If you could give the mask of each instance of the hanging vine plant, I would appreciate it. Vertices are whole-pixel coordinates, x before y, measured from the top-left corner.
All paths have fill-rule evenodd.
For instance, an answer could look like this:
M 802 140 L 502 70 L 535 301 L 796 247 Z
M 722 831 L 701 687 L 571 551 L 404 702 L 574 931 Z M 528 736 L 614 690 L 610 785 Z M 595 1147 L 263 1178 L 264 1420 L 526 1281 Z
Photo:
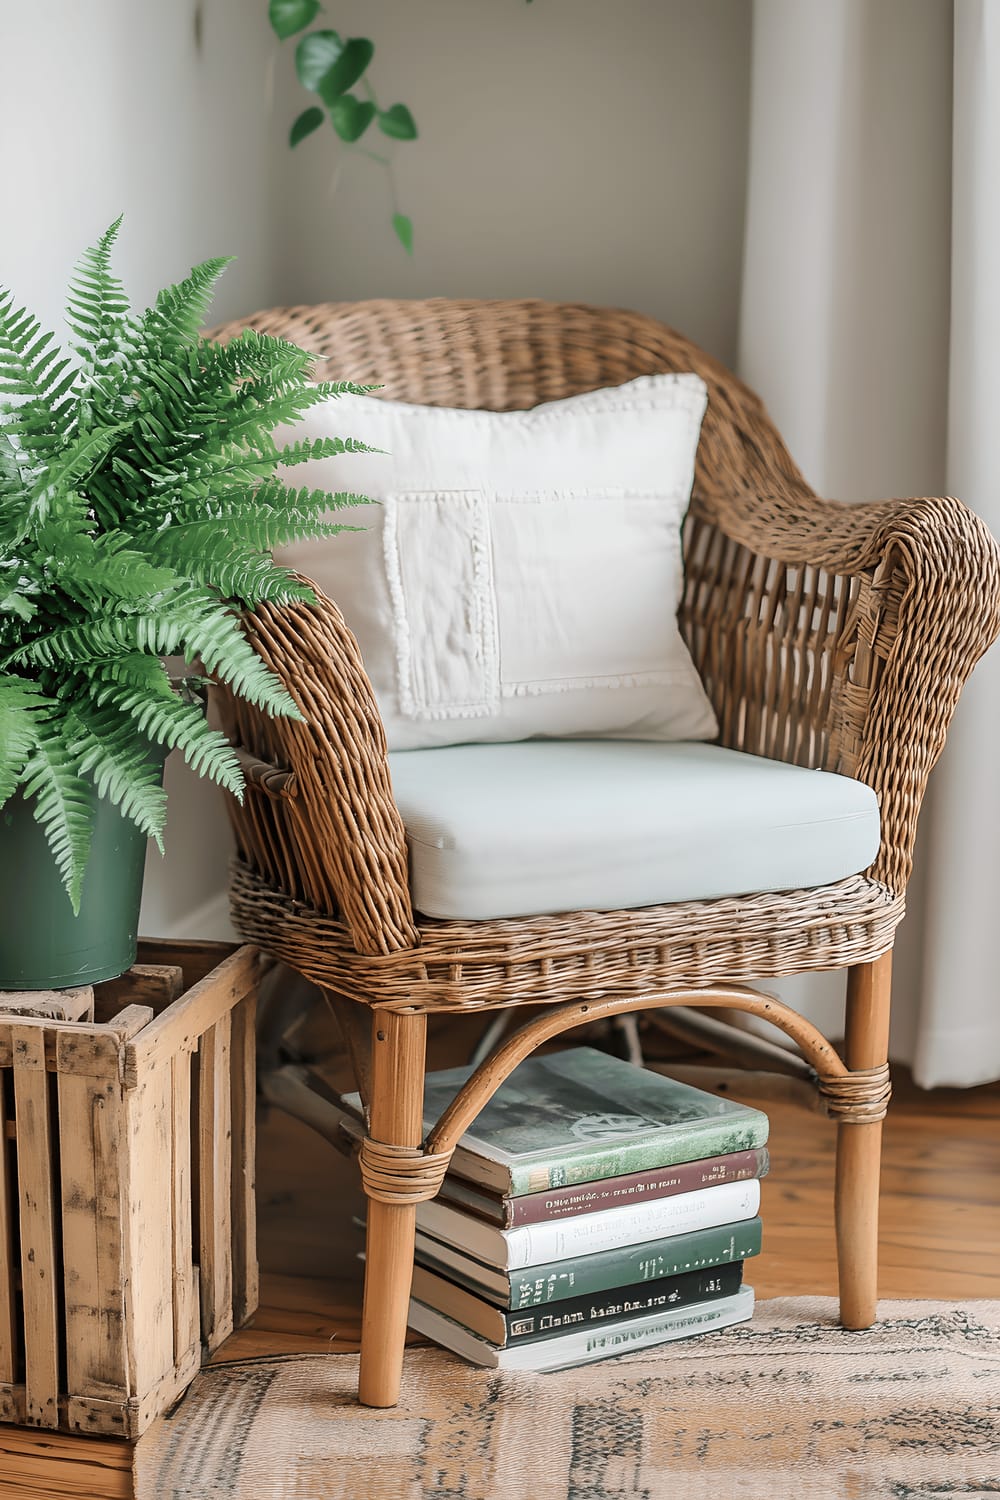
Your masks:
M 302 110 L 289 128 L 289 146 L 294 148 L 328 122 L 344 145 L 357 149 L 386 170 L 392 207 L 392 228 L 407 254 L 413 254 L 413 224 L 411 218 L 400 210 L 390 156 L 358 143 L 373 124 L 390 141 L 413 141 L 419 133 L 410 107 L 400 102 L 381 108 L 367 74 L 376 48 L 370 39 L 361 37 L 344 39 L 335 30 L 319 28 L 309 30 L 321 12 L 320 0 L 269 0 L 269 22 L 280 43 L 299 36 L 294 55 L 296 75 L 301 86 L 320 101 Z M 351 91 L 360 85 L 364 98 Z
M 400 210 L 389 156 L 357 144 L 372 125 L 392 142 L 416 140 L 419 131 L 408 105 L 397 102 L 385 108 L 380 106 L 367 74 L 376 48 L 370 38 L 342 38 L 336 31 L 319 28 L 308 30 L 321 12 L 319 0 L 269 0 L 269 18 L 272 29 L 281 43 L 299 35 L 295 50 L 295 69 L 299 84 L 319 101 L 302 110 L 289 130 L 289 145 L 293 148 L 322 127 L 328 118 L 336 134 L 345 145 L 359 149 L 386 170 L 392 204 L 392 227 L 399 241 L 409 255 L 413 250 L 413 227 L 411 218 Z M 364 98 L 352 91 L 360 84 Z

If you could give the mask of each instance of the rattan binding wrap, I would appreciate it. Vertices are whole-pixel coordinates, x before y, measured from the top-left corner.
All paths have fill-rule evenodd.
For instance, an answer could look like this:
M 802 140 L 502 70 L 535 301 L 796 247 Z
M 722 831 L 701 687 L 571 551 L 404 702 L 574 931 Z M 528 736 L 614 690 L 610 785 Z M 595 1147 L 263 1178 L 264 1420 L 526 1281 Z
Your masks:
M 877 790 L 882 814 L 882 846 L 868 874 L 817 889 L 618 913 L 587 913 L 476 923 L 434 921 L 412 913 L 404 832 L 392 798 L 382 725 L 354 640 L 335 605 L 263 607 L 246 623 L 250 639 L 302 707 L 308 723 L 271 722 L 220 693 L 225 728 L 247 755 L 294 776 L 287 783 L 258 771 L 233 817 L 238 848 L 233 891 L 234 920 L 243 934 L 323 986 L 369 1005 L 397 1010 L 458 1009 L 762 977 L 866 963 L 889 949 L 902 916 L 920 802 L 963 682 L 1000 627 L 1000 560 L 995 542 L 979 520 L 955 499 L 892 500 L 858 507 L 818 500 L 803 480 L 756 396 L 718 363 L 675 332 L 634 312 L 541 302 L 365 302 L 272 310 L 216 331 L 223 339 L 247 325 L 287 338 L 321 355 L 315 374 L 381 384 L 381 396 L 431 404 L 507 411 L 664 371 L 696 371 L 710 390 L 685 538 L 686 585 L 680 623 L 719 718 L 723 745 L 856 776 Z
M 453 1154 L 452 1150 L 432 1154 L 421 1147 L 412 1148 L 388 1145 L 366 1136 L 361 1141 L 358 1157 L 363 1186 L 367 1196 L 389 1204 L 421 1203 L 437 1196 Z
M 818 1091 L 829 1116 L 841 1123 L 865 1124 L 881 1120 L 886 1116 L 892 1091 L 889 1065 L 884 1064 L 873 1069 L 852 1071 L 845 1076 L 820 1076 L 817 1080 Z

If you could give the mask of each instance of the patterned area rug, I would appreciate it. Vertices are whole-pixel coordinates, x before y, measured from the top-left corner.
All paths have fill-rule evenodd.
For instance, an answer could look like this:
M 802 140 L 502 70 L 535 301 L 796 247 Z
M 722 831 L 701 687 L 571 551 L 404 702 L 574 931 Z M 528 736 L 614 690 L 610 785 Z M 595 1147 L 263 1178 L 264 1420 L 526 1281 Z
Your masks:
M 839 1329 L 833 1300 L 795 1298 L 760 1302 L 750 1324 L 576 1369 L 540 1375 L 481 1371 L 436 1348 L 408 1349 L 400 1405 L 386 1413 L 360 1409 L 354 1402 L 357 1356 L 309 1354 L 217 1365 L 201 1374 L 181 1404 L 142 1440 L 136 1454 L 136 1500 L 672 1500 L 941 1500 L 941 1496 L 977 1500 L 1000 1495 L 1000 1302 L 886 1302 L 877 1328 L 856 1334 Z

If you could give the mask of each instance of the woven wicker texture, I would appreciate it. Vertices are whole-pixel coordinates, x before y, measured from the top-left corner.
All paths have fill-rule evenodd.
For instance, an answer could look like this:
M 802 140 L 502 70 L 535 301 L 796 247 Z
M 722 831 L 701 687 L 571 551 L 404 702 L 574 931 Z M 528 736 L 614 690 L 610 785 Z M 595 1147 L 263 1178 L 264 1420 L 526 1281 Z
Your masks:
M 319 354 L 315 375 L 378 383 L 382 397 L 469 408 L 515 410 L 651 373 L 693 370 L 710 390 L 685 541 L 686 583 L 680 624 L 718 715 L 725 746 L 853 775 L 875 788 L 882 810 L 883 844 L 868 874 L 819 889 L 620 913 L 586 913 L 470 924 L 425 919 L 410 908 L 404 831 L 393 801 L 380 719 L 354 640 L 334 604 L 259 610 L 246 626 L 256 649 L 286 683 L 306 715 L 307 724 L 272 723 L 221 693 L 223 723 L 254 769 L 243 808 L 232 807 L 238 847 L 232 909 L 240 931 L 323 986 L 369 1004 L 398 1010 L 482 1007 L 776 975 L 866 963 L 888 949 L 901 916 L 921 798 L 964 680 L 1000 628 L 1000 554 L 984 524 L 955 499 L 892 500 L 858 507 L 819 500 L 806 485 L 756 396 L 713 359 L 677 333 L 636 313 L 575 305 L 431 300 L 273 309 L 215 331 L 223 339 L 247 325 L 291 340 Z

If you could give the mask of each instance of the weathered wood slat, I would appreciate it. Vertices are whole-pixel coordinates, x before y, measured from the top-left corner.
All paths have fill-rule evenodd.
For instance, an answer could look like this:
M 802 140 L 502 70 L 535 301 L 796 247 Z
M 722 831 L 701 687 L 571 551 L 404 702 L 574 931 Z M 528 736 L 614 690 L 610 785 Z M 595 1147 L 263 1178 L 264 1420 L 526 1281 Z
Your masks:
M 171 1126 L 172 1180 L 172 1212 L 171 1216 L 174 1359 L 179 1364 L 199 1342 L 199 1300 L 194 1263 L 192 1199 L 193 1187 L 191 1113 L 191 1054 L 182 1053 L 171 1059 L 172 1121 Z
M 44 991 L 0 991 L 0 1012 L 45 1019 L 65 1021 L 92 1021 L 94 1008 L 94 988 L 88 985 L 72 988 Z
M 245 946 L 228 957 L 209 975 L 190 990 L 167 1011 L 154 1019 L 126 1049 L 125 1064 L 125 1087 L 132 1087 L 140 1070 L 152 1064 L 158 1057 L 193 1049 L 202 1035 L 230 1012 L 234 1005 L 255 989 L 257 977 L 256 950 Z
M 152 965 L 178 965 L 183 969 L 185 988 L 190 989 L 238 949 L 238 943 L 222 943 L 209 940 L 199 940 L 140 938 L 138 944 L 137 963 Z
M 12 1150 L 8 1141 L 5 1096 L 2 1077 L 0 1077 L 0 1388 L 13 1383 L 17 1374 L 18 1347 L 19 1343 L 14 1290 L 16 1255 L 13 1232 L 13 1206 L 10 1167 Z
M 199 1255 L 202 1339 L 211 1351 L 233 1330 L 231 1184 L 232 1173 L 230 1056 L 231 1052 L 231 1017 L 228 1010 L 202 1037 L 199 1050 Z
M 151 1021 L 155 1013 L 152 1006 L 138 1003 L 128 1005 L 107 1023 L 107 1029 L 117 1037 L 120 1044 L 129 1041 Z M 124 1059 L 120 1059 L 120 1077 L 124 1067 Z
M 173 1313 L 173 1245 L 168 1220 L 172 1199 L 172 1078 L 169 1058 L 161 1065 L 145 1072 L 140 1085 L 124 1094 L 127 1163 L 125 1167 L 127 1218 L 125 1226 L 126 1261 L 128 1280 L 126 1345 L 129 1375 L 129 1394 L 142 1395 L 157 1384 L 173 1366 L 174 1342 Z
M 100 1022 L 110 1022 L 125 1005 L 138 1004 L 151 1006 L 156 1014 L 179 997 L 184 987 L 183 969 L 178 963 L 166 965 L 137 964 L 117 978 L 100 983 L 95 990 L 95 1017 Z
M 255 1169 L 256 1145 L 255 1052 L 256 1048 L 256 997 L 252 994 L 237 1005 L 232 1013 L 231 1079 L 232 1083 L 232 1233 L 233 1317 L 235 1326 L 241 1326 L 257 1308 L 259 1298 L 256 1222 Z
M 54 1175 L 44 1037 L 37 1028 L 14 1026 L 12 1032 L 20 1221 L 22 1290 L 24 1310 L 26 1411 L 25 1420 L 29 1425 L 56 1428 L 59 1418 L 59 1337 L 55 1232 Z
M 175 1368 L 169 1370 L 155 1386 L 140 1397 L 131 1397 L 127 1420 L 129 1437 L 137 1439 L 161 1413 L 168 1409 L 185 1391 L 200 1369 L 202 1360 L 202 1351 L 200 1343 L 195 1343 Z
M 113 1386 L 126 1394 L 128 1379 L 125 1344 L 125 1308 L 122 1219 L 124 1106 L 120 1082 L 59 1074 L 58 1087 L 64 1298 L 66 1327 L 66 1388 L 75 1395 L 106 1397 Z
M 92 1066 L 92 1076 L 107 1076 L 118 1071 L 118 1053 L 121 1038 L 110 1028 L 87 1022 L 62 1022 L 40 1017 L 20 1016 L 16 1018 L 0 1016 L 0 1067 L 14 1067 L 13 1031 L 15 1027 L 22 1031 L 34 1030 L 43 1041 L 45 1066 L 50 1071 L 57 1071 L 56 1045 L 57 1037 L 61 1034 L 77 1039 L 79 1054 L 75 1059 L 67 1062 L 66 1070 L 86 1075 L 88 1066 Z
M 24 1384 L 11 1384 L 5 1383 L 0 1385 L 0 1422 L 25 1424 L 26 1400 Z

